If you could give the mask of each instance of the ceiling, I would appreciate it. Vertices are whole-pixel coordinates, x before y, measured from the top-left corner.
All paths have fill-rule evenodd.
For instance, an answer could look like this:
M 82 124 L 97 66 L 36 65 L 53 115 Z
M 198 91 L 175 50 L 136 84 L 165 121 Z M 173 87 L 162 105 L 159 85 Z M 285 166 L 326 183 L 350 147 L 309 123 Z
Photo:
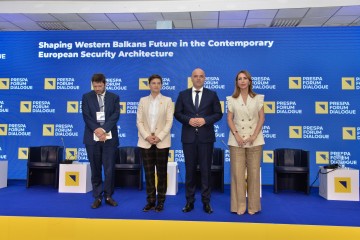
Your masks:
M 71 1 L 64 0 L 44 1 L 0 1 L 0 31 L 36 31 L 59 30 L 136 30 L 159 29 L 189 29 L 212 28 L 256 28 L 279 27 L 319 27 L 342 26 L 360 26 L 360 1 L 348 1 L 344 0 L 338 1 L 303 0 L 301 4 L 295 4 L 285 0 L 209 1 L 200 0 L 194 1 L 185 0 L 181 1 L 160 0 L 156 1 Z M 321 2 L 321 4 L 315 4 L 310 2 Z

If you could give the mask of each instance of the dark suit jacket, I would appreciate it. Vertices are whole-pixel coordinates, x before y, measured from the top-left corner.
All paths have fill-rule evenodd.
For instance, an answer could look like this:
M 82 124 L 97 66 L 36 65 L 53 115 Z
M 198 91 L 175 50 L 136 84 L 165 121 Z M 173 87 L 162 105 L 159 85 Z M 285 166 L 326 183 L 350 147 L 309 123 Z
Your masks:
M 96 143 L 93 139 L 93 134 L 96 128 L 101 127 L 107 132 L 111 131 L 112 135 L 112 139 L 106 140 L 105 144 L 109 145 L 117 146 L 119 145 L 117 125 L 119 118 L 120 113 L 119 96 L 113 93 L 106 91 L 104 98 L 105 106 L 105 122 L 102 126 L 97 122 L 96 117 L 96 112 L 100 111 L 96 93 L 92 90 L 91 92 L 84 94 L 82 98 L 82 111 L 83 117 L 85 124 L 85 128 L 83 142 L 85 144 L 91 145 L 95 145 Z
M 182 143 L 194 143 L 196 134 L 195 128 L 189 125 L 190 118 L 201 117 L 205 119 L 206 123 L 204 126 L 198 128 L 198 141 L 204 143 L 216 142 L 215 135 L 214 126 L 213 124 L 221 119 L 223 114 L 221 108 L 220 102 L 216 92 L 203 88 L 203 92 L 198 111 L 196 111 L 192 98 L 192 87 L 179 93 L 175 106 L 175 110 L 174 115 L 177 120 L 182 123 L 182 134 L 181 139 Z

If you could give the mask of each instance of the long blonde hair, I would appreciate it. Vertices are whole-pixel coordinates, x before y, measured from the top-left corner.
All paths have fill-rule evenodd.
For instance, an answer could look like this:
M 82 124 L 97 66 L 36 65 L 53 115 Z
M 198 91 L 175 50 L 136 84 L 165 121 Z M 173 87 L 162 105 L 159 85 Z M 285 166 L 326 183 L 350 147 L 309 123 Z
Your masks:
M 235 78 L 235 87 L 234 92 L 232 96 L 234 98 L 238 98 L 240 94 L 241 91 L 240 88 L 237 83 L 239 74 L 243 73 L 249 80 L 248 93 L 252 99 L 254 97 L 257 95 L 252 89 L 252 81 L 251 74 L 246 70 L 240 70 L 242 71 L 238 72 Z

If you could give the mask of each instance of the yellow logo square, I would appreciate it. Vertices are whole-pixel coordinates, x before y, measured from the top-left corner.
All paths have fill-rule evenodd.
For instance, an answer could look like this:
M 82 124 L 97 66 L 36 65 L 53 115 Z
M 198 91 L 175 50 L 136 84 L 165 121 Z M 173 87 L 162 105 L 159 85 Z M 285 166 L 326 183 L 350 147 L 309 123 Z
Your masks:
M 68 160 L 73 160 L 73 161 L 77 159 L 77 148 L 66 148 L 65 153 L 65 159 Z
M 65 186 L 79 186 L 80 184 L 79 178 L 80 172 L 65 172 Z
M 27 161 L 28 157 L 28 148 L 24 148 L 20 147 L 19 149 L 18 147 L 18 159 L 23 159 L 25 160 L 26 159 Z
M 43 136 L 54 136 L 54 124 L 43 124 Z
M 349 177 L 334 177 L 334 192 L 337 193 L 351 193 L 351 178 Z
M 302 126 L 289 126 L 289 138 L 302 138 Z
M 355 90 L 355 78 L 353 77 L 342 77 L 342 90 Z
M 78 113 L 79 111 L 79 102 L 77 101 L 67 101 L 67 113 Z
M 192 82 L 191 77 L 188 77 L 188 88 L 192 88 L 193 87 L 193 83 Z
M 10 79 L 8 78 L 0 78 L 0 90 L 8 90 L 10 87 Z
M 7 135 L 8 125 L 6 124 L 0 124 L 0 136 L 6 136 Z
M 139 90 L 150 90 L 148 82 L 148 79 L 146 78 L 139 78 Z
M 264 150 L 263 153 L 263 162 L 266 163 L 273 163 L 274 161 L 274 154 L 272 150 Z
M 323 151 L 316 151 L 316 164 L 329 164 L 329 152 Z
M 45 90 L 55 90 L 56 88 L 56 78 L 45 78 L 44 87 Z
M 302 82 L 301 77 L 289 77 L 289 89 L 302 89 Z
M 120 105 L 120 114 L 126 114 L 126 102 L 121 102 L 119 103 Z
M 342 136 L 343 140 L 356 140 L 356 128 L 354 127 L 343 127 Z
M 20 104 L 20 112 L 25 113 L 31 113 L 32 111 L 32 102 L 30 101 L 21 101 Z
M 274 114 L 276 112 L 275 101 L 270 102 L 266 102 L 265 100 L 264 105 L 264 113 L 267 114 Z
M 328 114 L 328 102 L 315 102 L 315 113 L 318 114 Z
M 168 161 L 169 162 L 174 162 L 174 150 L 169 150 Z

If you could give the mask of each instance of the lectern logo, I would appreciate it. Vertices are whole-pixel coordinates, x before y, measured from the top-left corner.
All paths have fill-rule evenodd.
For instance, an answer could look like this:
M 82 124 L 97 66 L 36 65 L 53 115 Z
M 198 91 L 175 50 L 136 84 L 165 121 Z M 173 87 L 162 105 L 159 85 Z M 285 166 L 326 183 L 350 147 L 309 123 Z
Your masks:
M 334 192 L 337 193 L 351 193 L 351 178 L 349 177 L 334 177 L 334 188 L 335 188 Z
M 274 154 L 272 150 L 264 150 L 263 153 L 263 162 L 266 163 L 272 163 L 274 162 L 273 158 L 274 160 Z
M 45 78 L 44 83 L 44 89 L 47 90 L 55 90 L 56 88 L 56 78 Z
M 6 124 L 0 124 L 0 136 L 6 136 L 7 135 L 8 125 Z
M 78 113 L 79 111 L 79 102 L 77 101 L 67 101 L 67 113 Z
M 355 90 L 355 78 L 353 77 L 342 77 L 342 90 Z
M 79 186 L 80 184 L 79 179 L 80 179 L 79 177 L 80 173 L 78 172 L 65 172 L 65 186 Z
M 343 141 L 344 140 L 356 140 L 356 128 L 354 127 L 343 127 L 342 134 Z
M 289 77 L 289 89 L 302 89 L 302 81 L 301 77 Z
M 139 90 L 150 90 L 148 80 L 147 78 L 139 78 Z
M 120 114 L 126 114 L 126 102 L 121 102 L 119 103 L 120 105 Z
M 323 151 L 316 151 L 316 164 L 329 164 L 329 152 Z
M 0 78 L 0 90 L 8 90 L 10 87 L 10 79 L 8 78 Z
M 174 150 L 169 150 L 168 161 L 169 162 L 174 162 Z
M 269 114 L 275 114 L 276 112 L 275 101 L 270 102 L 266 102 L 265 100 L 264 105 L 264 113 Z
M 54 124 L 43 124 L 43 136 L 54 136 Z
M 66 160 L 76 160 L 77 158 L 77 148 L 66 148 L 65 155 Z
M 23 113 L 31 113 L 32 111 L 32 102 L 30 101 L 21 101 L 20 104 L 20 112 Z
M 28 148 L 24 148 L 20 147 L 19 149 L 18 147 L 18 159 L 24 159 L 22 160 L 28 159 Z
M 315 102 L 315 113 L 318 114 L 328 114 L 329 111 L 328 102 Z
M 302 126 L 289 126 L 289 138 L 302 138 Z

